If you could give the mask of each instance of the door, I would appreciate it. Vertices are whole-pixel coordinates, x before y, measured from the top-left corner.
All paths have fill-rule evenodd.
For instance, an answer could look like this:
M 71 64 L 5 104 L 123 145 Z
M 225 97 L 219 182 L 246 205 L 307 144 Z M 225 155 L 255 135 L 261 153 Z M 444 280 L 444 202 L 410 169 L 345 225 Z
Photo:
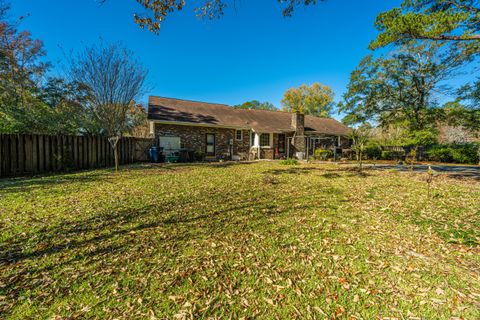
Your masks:
M 281 154 L 285 153 L 285 136 L 286 138 L 285 134 L 279 134 L 278 137 L 278 152 Z
M 215 156 L 215 134 L 206 134 L 206 156 Z

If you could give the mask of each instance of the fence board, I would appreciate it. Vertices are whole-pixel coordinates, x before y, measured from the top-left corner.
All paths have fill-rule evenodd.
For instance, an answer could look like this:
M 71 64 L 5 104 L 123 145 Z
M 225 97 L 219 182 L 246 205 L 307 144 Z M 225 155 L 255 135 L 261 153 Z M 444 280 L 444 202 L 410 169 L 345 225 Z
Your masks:
M 0 177 L 11 177 L 21 175 L 28 175 L 51 172 L 55 172 L 114 166 L 114 153 L 107 138 L 100 136 L 78 136 L 56 135 L 21 135 L 0 134 Z M 119 162 L 124 165 L 148 160 L 146 156 L 148 148 L 153 144 L 154 140 L 129 137 L 124 137 L 119 140 L 118 144 Z
M 45 141 L 44 136 L 38 136 L 38 171 L 41 172 L 45 172 L 45 165 L 44 154 L 45 150 L 44 139 Z
M 39 171 L 38 168 L 38 135 L 32 135 L 32 173 L 35 174 Z
M 20 175 L 24 174 L 25 170 L 25 150 L 24 137 L 23 135 L 19 135 L 18 138 L 18 174 Z M 1 173 L 0 175 L 1 177 Z
M 16 135 L 12 136 L 10 136 L 10 150 L 11 152 L 10 159 L 11 157 L 10 164 L 11 171 L 13 171 L 14 175 L 18 174 L 17 170 L 18 162 L 18 136 Z

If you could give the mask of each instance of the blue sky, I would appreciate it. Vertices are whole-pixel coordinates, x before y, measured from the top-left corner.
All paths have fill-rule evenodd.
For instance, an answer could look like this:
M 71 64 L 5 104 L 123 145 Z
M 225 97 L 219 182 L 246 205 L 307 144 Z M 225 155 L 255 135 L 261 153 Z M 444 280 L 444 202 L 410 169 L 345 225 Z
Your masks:
M 137 27 L 133 21 L 133 12 L 143 12 L 134 0 L 109 0 L 101 7 L 93 0 L 66 1 L 62 0 L 11 0 L 12 8 L 11 16 L 28 15 L 20 27 L 30 30 L 35 37 L 44 41 L 49 60 L 58 66 L 70 50 L 80 50 L 83 46 L 98 43 L 100 38 L 108 42 L 121 42 L 136 53 L 136 57 L 149 69 L 149 94 L 187 99 L 233 104 L 255 99 L 280 105 L 284 91 L 291 87 L 318 82 L 332 86 L 338 100 L 345 90 L 350 73 L 362 58 L 369 53 L 368 44 L 376 35 L 373 23 L 377 14 L 399 4 L 399 0 L 382 1 L 378 0 L 330 0 L 312 7 L 298 9 L 292 18 L 283 18 L 281 13 L 282 7 L 274 0 L 241 0 L 236 9 L 230 8 L 222 19 L 213 21 L 197 20 L 192 9 L 199 0 L 186 0 L 192 5 L 168 18 L 158 36 Z M 61 72 L 59 67 L 51 72 Z

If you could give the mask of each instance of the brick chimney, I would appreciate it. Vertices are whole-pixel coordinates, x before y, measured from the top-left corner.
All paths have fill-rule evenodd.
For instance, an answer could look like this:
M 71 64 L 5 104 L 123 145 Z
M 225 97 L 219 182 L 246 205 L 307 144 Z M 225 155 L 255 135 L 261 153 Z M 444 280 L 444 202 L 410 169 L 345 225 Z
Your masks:
M 305 127 L 304 121 L 305 117 L 303 113 L 297 112 L 292 113 L 292 120 L 291 124 L 292 128 L 295 132 L 292 140 L 292 144 L 294 148 L 294 154 L 298 159 L 303 160 L 305 157 L 306 150 L 305 137 L 304 133 Z

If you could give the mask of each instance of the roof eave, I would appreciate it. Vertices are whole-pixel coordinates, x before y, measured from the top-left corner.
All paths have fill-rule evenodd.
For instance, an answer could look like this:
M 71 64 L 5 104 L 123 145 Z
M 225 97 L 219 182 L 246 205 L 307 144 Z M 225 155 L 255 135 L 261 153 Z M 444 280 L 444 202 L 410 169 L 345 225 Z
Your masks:
M 173 121 L 169 121 L 156 119 L 148 118 L 148 122 L 149 121 L 160 124 L 166 124 L 175 125 L 188 126 L 209 127 L 219 128 L 232 129 L 245 130 L 249 130 L 252 128 L 245 126 L 244 127 L 238 126 L 233 126 L 219 125 L 207 123 L 199 123 L 189 122 Z

